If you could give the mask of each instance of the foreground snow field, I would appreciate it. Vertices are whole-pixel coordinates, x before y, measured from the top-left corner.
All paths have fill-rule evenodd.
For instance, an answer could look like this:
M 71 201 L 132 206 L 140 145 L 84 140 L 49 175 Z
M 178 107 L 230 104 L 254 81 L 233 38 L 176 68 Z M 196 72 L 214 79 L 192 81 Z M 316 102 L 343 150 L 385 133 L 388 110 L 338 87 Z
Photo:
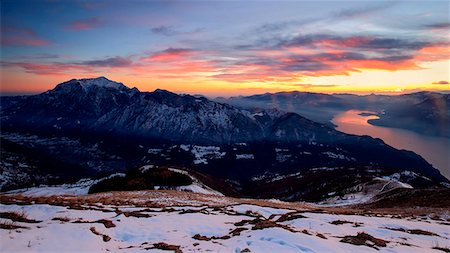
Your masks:
M 0 252 L 177 252 L 349 252 L 445 252 L 450 246 L 450 232 L 448 220 L 448 212 L 444 211 L 439 218 L 422 216 L 400 218 L 392 215 L 349 215 L 307 204 L 293 204 L 277 201 L 263 201 L 238 199 L 194 193 L 167 191 L 143 191 L 141 192 L 119 192 L 80 196 L 50 197 L 25 197 L 21 195 L 2 195 L 0 222 L 2 226 L 0 230 Z

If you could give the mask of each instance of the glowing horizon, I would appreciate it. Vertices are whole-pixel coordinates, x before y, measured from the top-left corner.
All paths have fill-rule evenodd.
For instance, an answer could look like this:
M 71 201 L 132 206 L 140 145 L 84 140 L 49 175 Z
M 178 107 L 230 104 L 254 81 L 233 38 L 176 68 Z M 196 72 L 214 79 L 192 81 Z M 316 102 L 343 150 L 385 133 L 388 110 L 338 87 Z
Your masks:
M 105 1 L 32 1 L 25 5 L 19 1 L 2 2 L 1 15 L 1 58 L 0 93 L 5 94 L 24 94 L 39 93 L 53 88 L 56 84 L 72 79 L 103 76 L 143 91 L 150 91 L 159 88 L 179 93 L 200 94 L 211 96 L 231 96 L 284 91 L 301 91 L 326 93 L 387 94 L 398 94 L 425 90 L 449 93 L 450 45 L 449 1 L 408 2 L 376 1 L 287 2 L 181 1 L 129 1 L 125 2 Z

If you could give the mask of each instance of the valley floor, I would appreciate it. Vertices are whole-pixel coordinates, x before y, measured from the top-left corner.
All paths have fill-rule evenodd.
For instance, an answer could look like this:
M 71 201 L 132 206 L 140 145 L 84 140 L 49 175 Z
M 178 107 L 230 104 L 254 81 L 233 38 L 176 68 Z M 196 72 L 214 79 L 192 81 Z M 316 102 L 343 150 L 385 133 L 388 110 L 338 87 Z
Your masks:
M 290 203 L 273 200 L 240 199 L 197 193 L 174 191 L 138 191 L 134 192 L 114 192 L 86 195 L 63 195 L 15 193 L 0 195 L 0 252 L 215 252 L 449 252 L 450 244 L 450 213 L 448 209 L 437 208 L 426 210 L 412 208 L 399 210 L 384 209 L 379 211 L 353 207 L 327 207 L 304 203 Z

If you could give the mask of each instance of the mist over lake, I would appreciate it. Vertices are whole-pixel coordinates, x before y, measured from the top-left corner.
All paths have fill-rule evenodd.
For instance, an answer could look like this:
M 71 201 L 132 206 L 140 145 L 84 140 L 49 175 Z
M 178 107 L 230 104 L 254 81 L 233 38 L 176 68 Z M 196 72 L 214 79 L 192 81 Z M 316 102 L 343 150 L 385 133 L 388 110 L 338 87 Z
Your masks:
M 408 130 L 375 126 L 368 123 L 367 121 L 378 117 L 370 114 L 372 112 L 359 110 L 349 110 L 338 114 L 333 119 L 333 123 L 337 125 L 337 130 L 350 134 L 361 135 L 368 135 L 373 137 L 382 139 L 386 143 L 398 149 L 403 149 L 412 151 L 420 155 L 442 173 L 445 177 L 450 178 L 450 156 L 449 152 L 450 148 L 450 138 L 430 136 L 419 134 Z

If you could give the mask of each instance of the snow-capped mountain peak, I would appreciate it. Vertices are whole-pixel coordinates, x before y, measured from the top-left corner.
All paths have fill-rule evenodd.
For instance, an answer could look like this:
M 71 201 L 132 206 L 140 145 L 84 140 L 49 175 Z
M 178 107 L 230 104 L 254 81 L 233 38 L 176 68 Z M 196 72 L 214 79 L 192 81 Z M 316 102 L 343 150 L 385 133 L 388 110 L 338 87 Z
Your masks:
M 124 84 L 110 80 L 102 76 L 103 77 L 93 78 L 79 79 L 75 79 L 76 82 L 86 89 L 90 89 L 95 86 L 98 87 L 111 88 L 119 90 L 128 90 L 129 88 L 124 85 Z
M 102 77 L 93 78 L 75 79 L 70 80 L 62 83 L 57 86 L 54 90 L 70 91 L 70 92 L 78 90 L 88 92 L 95 88 L 99 88 L 112 89 L 120 91 L 129 91 L 130 89 L 122 83 L 113 81 L 106 78 L 102 76 Z

